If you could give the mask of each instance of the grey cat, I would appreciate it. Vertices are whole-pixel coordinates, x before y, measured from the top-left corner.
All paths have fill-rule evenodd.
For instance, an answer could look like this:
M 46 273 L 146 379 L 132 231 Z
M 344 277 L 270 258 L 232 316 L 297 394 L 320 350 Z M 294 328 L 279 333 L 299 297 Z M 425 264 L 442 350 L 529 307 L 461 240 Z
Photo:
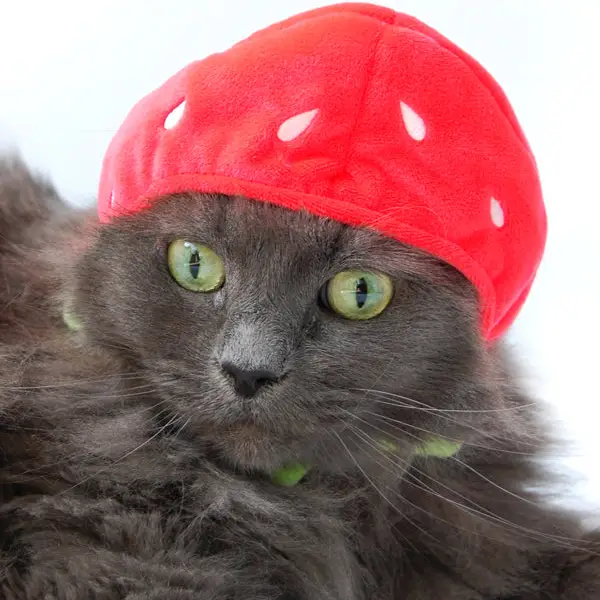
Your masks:
M 480 337 L 476 293 L 461 274 L 438 260 L 375 233 L 243 198 L 192 194 L 165 198 L 148 211 L 98 228 L 94 215 L 65 206 L 50 184 L 31 174 L 19 160 L 8 158 L 0 165 L 0 493 L 0 597 L 4 599 L 401 600 L 590 600 L 600 597 L 600 536 L 584 536 L 576 515 L 543 507 L 542 498 L 528 489 L 544 479 L 535 461 L 551 444 L 534 403 L 522 390 L 501 342 L 488 347 Z M 347 319 L 331 287 L 338 274 L 350 271 L 379 274 L 394 290 L 373 319 Z M 183 247 L 212 256 L 217 273 L 211 289 L 199 294 L 178 281 L 169 259 Z M 350 302 L 367 301 L 359 289 Z M 188 260 L 188 280 L 196 263 Z

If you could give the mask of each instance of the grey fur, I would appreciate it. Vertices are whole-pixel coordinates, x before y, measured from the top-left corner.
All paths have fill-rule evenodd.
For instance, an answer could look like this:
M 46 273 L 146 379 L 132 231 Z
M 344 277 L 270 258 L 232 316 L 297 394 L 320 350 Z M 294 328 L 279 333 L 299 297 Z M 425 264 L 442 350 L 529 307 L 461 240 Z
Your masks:
M 586 600 L 600 596 L 599 539 L 584 538 L 576 516 L 542 507 L 541 498 L 525 488 L 544 476 L 533 459 L 549 448 L 539 414 L 521 388 L 500 344 L 488 348 L 479 335 L 477 298 L 462 276 L 439 261 L 373 233 L 237 197 L 185 195 L 162 200 L 153 210 L 98 229 L 92 217 L 66 208 L 50 187 L 34 178 L 18 160 L 0 165 L 0 299 L 5 307 L 0 316 L 0 594 L 1 598 L 269 600 Z M 319 290 L 334 273 L 350 267 L 377 268 L 392 276 L 397 288 L 390 308 L 371 322 L 343 320 L 319 304 Z M 177 236 L 208 244 L 226 261 L 225 287 L 215 294 L 194 294 L 176 285 L 165 264 L 166 245 Z M 270 370 L 282 378 L 249 398 L 240 398 L 220 364 L 226 360 L 247 369 Z M 456 459 L 415 458 L 410 454 L 416 443 L 432 435 L 461 438 L 465 444 Z M 268 474 L 295 459 L 313 465 L 306 479 L 293 489 L 272 485 Z M 83 322 L 82 332 L 67 331 L 59 317 L 66 302 Z M 398 443 L 397 455 L 383 454 L 372 441 L 383 436 Z

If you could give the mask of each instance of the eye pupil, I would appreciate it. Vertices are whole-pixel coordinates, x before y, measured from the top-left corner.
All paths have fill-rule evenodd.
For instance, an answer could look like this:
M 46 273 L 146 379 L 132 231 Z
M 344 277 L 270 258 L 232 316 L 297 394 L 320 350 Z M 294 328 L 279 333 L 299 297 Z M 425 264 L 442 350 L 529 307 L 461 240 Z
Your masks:
M 365 278 L 359 278 L 356 283 L 356 304 L 359 309 L 363 308 L 367 301 L 368 293 L 368 286 L 367 282 Z
M 197 279 L 199 274 L 201 263 L 201 259 L 198 250 L 194 250 L 190 255 L 189 266 L 190 273 L 194 279 Z
M 338 273 L 327 282 L 320 295 L 322 306 L 347 319 L 354 320 L 368 320 L 374 318 L 386 309 L 392 298 L 394 289 L 392 280 L 386 274 L 375 271 L 364 271 L 357 269 L 351 269 Z
M 216 291 L 222 287 L 225 279 L 225 269 L 222 259 L 209 247 L 182 239 L 177 239 L 170 243 L 167 252 L 167 262 L 170 273 L 173 278 L 180 286 L 189 291 L 207 293 Z

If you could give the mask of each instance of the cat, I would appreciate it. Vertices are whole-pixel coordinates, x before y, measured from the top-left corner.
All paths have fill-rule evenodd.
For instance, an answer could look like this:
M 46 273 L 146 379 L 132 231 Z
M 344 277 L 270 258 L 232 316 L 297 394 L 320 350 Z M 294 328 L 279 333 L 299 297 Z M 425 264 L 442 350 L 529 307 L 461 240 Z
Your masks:
M 376 233 L 240 197 L 204 194 L 181 194 L 164 198 L 147 211 L 99 227 L 92 212 L 68 206 L 50 184 L 15 157 L 0 162 L 0 539 L 0 595 L 1 599 L 322 600 L 589 600 L 600 597 L 600 536 L 583 532 L 577 514 L 549 508 L 534 487 L 548 477 L 535 460 L 553 444 L 538 408 L 519 384 L 519 375 L 503 342 L 485 344 L 479 331 L 477 295 L 463 276 L 439 260 Z M 375 318 L 363 321 L 342 318 L 332 306 L 326 282 L 348 269 L 388 274 L 395 288 L 390 304 Z M 208 246 L 224 264 L 225 284 L 210 293 L 194 293 L 177 284 L 168 266 L 169 247 L 177 239 Z M 297 482 L 277 478 L 290 464 L 303 465 Z

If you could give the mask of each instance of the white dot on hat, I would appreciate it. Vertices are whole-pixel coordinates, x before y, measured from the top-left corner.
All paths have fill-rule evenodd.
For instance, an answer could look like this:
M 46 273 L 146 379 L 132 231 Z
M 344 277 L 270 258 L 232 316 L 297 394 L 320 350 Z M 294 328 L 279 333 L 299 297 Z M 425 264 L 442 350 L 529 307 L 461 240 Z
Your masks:
M 504 211 L 499 201 L 492 197 L 490 204 L 490 209 L 491 219 L 494 225 L 499 228 L 503 226 L 505 222 L 505 216 Z
M 277 132 L 277 136 L 281 141 L 288 142 L 296 138 L 305 131 L 318 113 L 318 108 L 299 114 L 289 118 L 280 125 Z
M 114 207 L 115 203 L 115 193 L 113 189 L 110 194 L 109 203 L 110 208 Z
M 403 102 L 401 102 L 400 106 L 402 118 L 407 132 L 412 139 L 416 141 L 421 141 L 425 138 L 426 132 L 426 127 L 424 121 L 413 109 Z
M 175 107 L 166 117 L 164 123 L 164 128 L 168 130 L 172 129 L 178 124 L 182 117 L 185 109 L 186 102 L 184 99 L 180 104 Z

